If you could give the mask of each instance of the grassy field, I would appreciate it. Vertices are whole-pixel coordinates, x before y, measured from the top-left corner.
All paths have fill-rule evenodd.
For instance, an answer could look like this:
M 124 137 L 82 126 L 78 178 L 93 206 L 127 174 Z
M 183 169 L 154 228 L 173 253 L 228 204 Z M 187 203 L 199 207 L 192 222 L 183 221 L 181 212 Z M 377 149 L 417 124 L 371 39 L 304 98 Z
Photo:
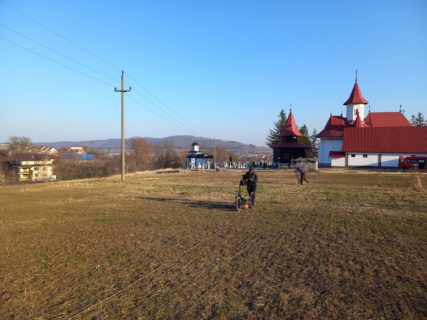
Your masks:
M 242 172 L 193 172 L 170 174 L 147 173 L 130 175 L 125 183 L 119 182 L 119 177 L 44 184 L 0 187 L 0 319 L 427 319 L 427 196 L 427 175 L 338 171 L 327 170 L 309 175 L 310 185 L 297 185 L 292 171 L 259 171 L 258 202 L 255 209 L 236 212 L 233 204 L 235 191 Z

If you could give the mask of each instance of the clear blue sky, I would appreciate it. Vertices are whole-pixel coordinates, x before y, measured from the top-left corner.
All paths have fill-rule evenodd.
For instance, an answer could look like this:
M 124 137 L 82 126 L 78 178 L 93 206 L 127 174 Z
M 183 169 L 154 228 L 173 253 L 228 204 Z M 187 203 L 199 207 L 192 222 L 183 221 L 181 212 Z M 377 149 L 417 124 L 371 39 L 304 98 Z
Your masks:
M 136 1 L 76 0 L 72 1 L 24 0 L 0 0 L 0 143 L 12 136 L 28 136 L 34 141 L 87 140 L 120 137 L 120 94 L 114 92 L 114 86 L 120 87 L 120 69 L 125 70 L 127 84 L 136 89 L 126 95 L 126 137 L 139 136 L 161 137 L 179 134 L 212 137 L 262 145 L 281 108 L 288 112 L 290 102 L 298 125 L 306 124 L 310 130 L 322 130 L 330 113 L 339 114 L 345 110 L 342 104 L 349 96 L 357 67 L 362 92 L 374 111 L 397 111 L 402 103 L 408 117 L 417 112 L 427 113 L 427 0 L 379 1 L 185 1 Z

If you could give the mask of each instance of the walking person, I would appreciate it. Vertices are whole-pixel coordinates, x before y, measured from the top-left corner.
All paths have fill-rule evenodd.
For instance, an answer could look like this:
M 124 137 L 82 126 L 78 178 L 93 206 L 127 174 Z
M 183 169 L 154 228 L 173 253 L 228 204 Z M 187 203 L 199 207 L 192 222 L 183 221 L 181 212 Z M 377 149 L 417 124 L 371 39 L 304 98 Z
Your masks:
M 307 179 L 306 178 L 306 173 L 305 168 L 301 165 L 300 165 L 295 168 L 295 172 L 299 173 L 299 181 L 302 186 L 304 180 L 307 184 L 309 183 Z

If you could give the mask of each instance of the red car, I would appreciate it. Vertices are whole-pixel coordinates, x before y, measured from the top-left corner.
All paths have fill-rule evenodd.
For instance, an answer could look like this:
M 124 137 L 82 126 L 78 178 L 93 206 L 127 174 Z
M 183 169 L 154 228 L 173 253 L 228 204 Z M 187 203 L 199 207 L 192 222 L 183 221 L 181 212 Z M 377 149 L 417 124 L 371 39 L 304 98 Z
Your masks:
M 425 165 L 427 160 L 427 157 L 407 156 L 400 156 L 399 159 L 399 168 L 402 169 L 425 169 Z

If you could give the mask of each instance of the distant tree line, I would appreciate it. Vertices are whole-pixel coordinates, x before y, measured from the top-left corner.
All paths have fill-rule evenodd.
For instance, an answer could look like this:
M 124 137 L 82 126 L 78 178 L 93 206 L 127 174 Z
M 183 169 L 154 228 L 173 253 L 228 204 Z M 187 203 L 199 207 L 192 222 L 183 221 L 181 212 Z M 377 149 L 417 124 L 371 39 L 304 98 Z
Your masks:
M 130 148 L 127 152 L 126 157 L 126 172 L 128 173 L 146 170 L 156 170 L 164 168 L 184 168 L 186 165 L 186 159 L 188 151 L 178 151 L 173 142 L 166 142 L 160 145 L 154 145 L 142 138 L 132 138 L 130 141 Z M 83 147 L 85 151 L 95 156 L 94 160 L 81 160 L 78 156 L 74 157 L 59 155 L 55 157 L 53 171 L 59 180 L 64 180 L 103 177 L 120 174 L 121 170 L 121 156 L 118 154 L 114 154 L 105 151 Z M 11 165 L 15 158 L 16 153 L 25 152 L 30 152 L 33 146 L 30 138 L 26 137 L 14 137 L 9 137 L 8 148 L 0 150 L 0 183 L 11 182 L 16 178 L 15 172 Z M 209 153 L 216 156 L 216 161 L 221 162 L 227 162 L 231 159 L 237 160 L 238 157 L 221 147 L 204 150 Z

